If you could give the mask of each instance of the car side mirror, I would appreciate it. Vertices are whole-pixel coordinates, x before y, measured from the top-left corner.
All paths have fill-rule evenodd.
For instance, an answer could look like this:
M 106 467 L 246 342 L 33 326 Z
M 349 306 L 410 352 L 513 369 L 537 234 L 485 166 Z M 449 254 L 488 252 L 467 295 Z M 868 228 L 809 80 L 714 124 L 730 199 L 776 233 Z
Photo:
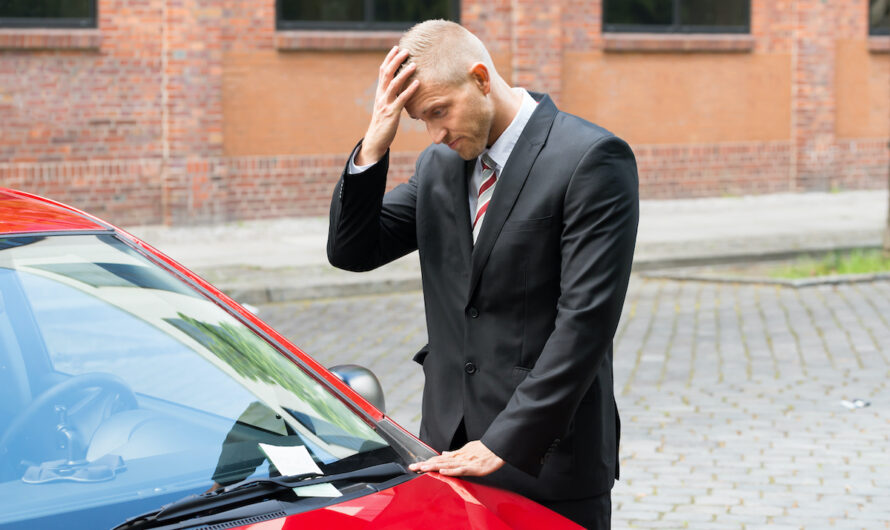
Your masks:
M 335 375 L 356 392 L 382 412 L 385 412 L 385 400 L 382 387 L 378 379 L 371 370 L 359 365 L 351 364 L 344 364 L 331 367 L 328 370 Z

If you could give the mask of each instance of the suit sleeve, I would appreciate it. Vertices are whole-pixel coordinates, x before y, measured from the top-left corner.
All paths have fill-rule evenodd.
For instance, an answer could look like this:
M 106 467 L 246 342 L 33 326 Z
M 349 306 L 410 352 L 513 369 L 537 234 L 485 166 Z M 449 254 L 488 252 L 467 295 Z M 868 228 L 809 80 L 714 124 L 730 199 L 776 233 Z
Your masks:
M 561 294 L 559 298 L 555 326 L 531 372 L 515 391 L 506 407 L 495 419 L 481 439 L 489 449 L 515 467 L 534 475 L 539 473 L 547 449 L 564 434 L 581 400 L 591 385 L 611 345 L 619 320 L 629 280 L 639 215 L 638 180 L 635 161 L 629 146 L 617 137 L 607 137 L 593 145 L 582 158 L 571 178 L 564 200 L 564 214 L 560 245 L 561 256 L 560 277 Z
M 327 252 L 329 261 L 333 266 L 350 271 L 367 271 L 392 261 L 417 249 L 416 232 L 416 176 L 385 194 L 385 189 L 389 158 L 389 151 L 377 164 L 360 173 L 350 174 L 346 166 L 335 188 L 331 204 Z

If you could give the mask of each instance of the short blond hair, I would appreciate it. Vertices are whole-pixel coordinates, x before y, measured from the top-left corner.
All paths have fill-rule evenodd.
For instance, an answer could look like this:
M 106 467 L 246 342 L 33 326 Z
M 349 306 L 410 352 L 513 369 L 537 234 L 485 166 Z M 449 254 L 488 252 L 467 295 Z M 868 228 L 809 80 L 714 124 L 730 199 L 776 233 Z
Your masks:
M 483 63 L 493 75 L 495 71 L 490 55 L 481 40 L 459 24 L 449 21 L 436 19 L 418 23 L 407 31 L 400 39 L 399 48 L 409 52 L 409 59 L 404 63 L 413 62 L 418 66 L 413 77 L 428 82 L 456 85 L 461 84 L 469 79 L 470 68 L 473 64 Z

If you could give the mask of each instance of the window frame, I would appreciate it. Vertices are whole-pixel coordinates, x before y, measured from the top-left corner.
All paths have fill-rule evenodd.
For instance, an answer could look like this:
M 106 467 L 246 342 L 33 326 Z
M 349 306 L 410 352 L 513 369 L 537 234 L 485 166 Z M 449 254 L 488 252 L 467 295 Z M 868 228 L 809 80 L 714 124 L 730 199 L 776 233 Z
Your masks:
M 281 6 L 283 0 L 275 0 L 275 22 L 277 31 L 296 30 L 347 30 L 370 31 L 405 31 L 418 22 L 381 22 L 373 20 L 375 0 L 364 0 L 365 21 L 303 21 L 283 20 L 280 15 L 282 11 Z M 453 11 L 453 17 L 448 19 L 460 23 L 460 0 L 449 0 L 450 7 Z
M 606 22 L 606 14 L 607 6 L 612 2 L 620 2 L 623 0 L 603 0 L 602 11 L 602 33 L 642 33 L 665 34 L 692 34 L 696 33 L 711 34 L 751 34 L 751 8 L 752 0 L 748 0 L 747 16 L 745 25 L 721 26 L 689 25 L 679 24 L 681 9 L 681 3 L 685 0 L 672 0 L 672 23 L 668 25 L 624 24 L 610 24 Z
M 89 0 L 89 16 L 85 17 L 67 17 L 45 18 L 23 17 L 4 17 L 0 16 L 0 29 L 94 29 L 98 27 L 98 0 Z
M 872 26 L 870 15 L 870 11 L 872 2 L 869 0 L 868 6 L 868 10 L 866 15 L 868 28 L 868 35 L 871 36 L 881 37 L 890 36 L 890 27 L 884 28 L 876 26 Z

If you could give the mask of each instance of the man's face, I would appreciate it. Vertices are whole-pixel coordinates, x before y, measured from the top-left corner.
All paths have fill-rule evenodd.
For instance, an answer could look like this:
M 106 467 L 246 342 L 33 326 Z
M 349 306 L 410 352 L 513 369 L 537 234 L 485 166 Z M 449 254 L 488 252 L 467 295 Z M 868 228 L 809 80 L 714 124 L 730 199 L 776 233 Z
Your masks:
M 455 151 L 465 160 L 471 160 L 479 156 L 488 145 L 494 112 L 491 102 L 476 84 L 468 81 L 460 85 L 445 85 L 421 81 L 418 91 L 408 102 L 405 108 L 411 118 L 421 120 L 425 123 L 434 143 L 443 143 Z

